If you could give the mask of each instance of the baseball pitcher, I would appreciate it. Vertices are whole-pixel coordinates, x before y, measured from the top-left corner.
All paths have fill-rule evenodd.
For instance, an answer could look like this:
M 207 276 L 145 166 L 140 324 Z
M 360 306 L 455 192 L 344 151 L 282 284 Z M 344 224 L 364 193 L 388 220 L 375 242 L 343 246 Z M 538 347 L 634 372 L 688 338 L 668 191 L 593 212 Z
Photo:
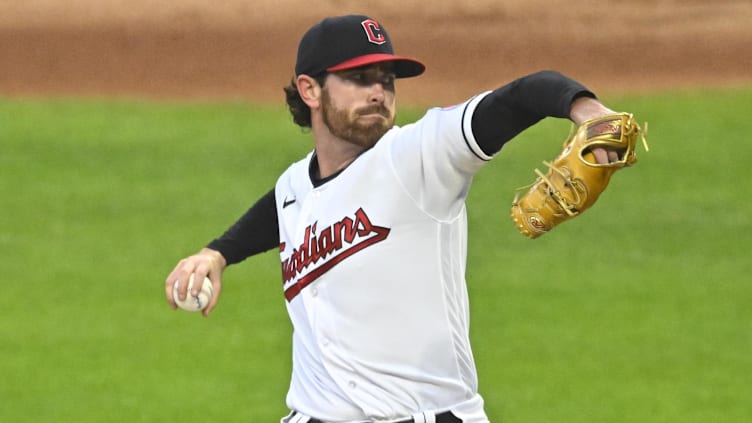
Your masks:
M 292 372 L 287 401 L 290 412 L 281 423 L 355 422 L 487 422 L 469 338 L 469 308 L 466 284 L 467 217 L 465 201 L 474 175 L 498 154 L 506 142 L 545 117 L 569 118 L 578 128 L 567 141 L 562 153 L 512 205 L 513 224 L 525 235 L 535 238 L 591 206 L 615 170 L 635 163 L 634 144 L 641 130 L 632 115 L 608 110 L 586 87 L 557 72 L 545 71 L 528 75 L 452 107 L 431 109 L 417 122 L 401 127 L 395 126 L 395 79 L 419 76 L 426 68 L 417 59 L 396 55 L 384 26 L 370 17 L 351 15 L 326 18 L 309 29 L 300 40 L 294 76 L 284 93 L 295 124 L 310 129 L 314 148 L 304 157 L 289 166 L 272 188 L 223 234 L 194 255 L 181 260 L 167 278 L 165 290 L 168 303 L 175 308 L 174 284 L 181 299 L 186 297 L 188 275 L 211 278 L 215 294 L 205 312 L 207 316 L 216 305 L 224 269 L 251 256 L 277 247 L 281 265 L 281 290 L 293 327 Z

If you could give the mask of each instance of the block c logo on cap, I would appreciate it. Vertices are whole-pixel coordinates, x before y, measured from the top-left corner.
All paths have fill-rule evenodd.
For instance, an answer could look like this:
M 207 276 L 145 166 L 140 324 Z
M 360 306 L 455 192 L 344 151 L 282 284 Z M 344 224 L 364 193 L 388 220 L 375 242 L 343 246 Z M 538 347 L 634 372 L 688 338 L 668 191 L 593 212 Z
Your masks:
M 374 44 L 380 45 L 386 43 L 386 38 L 383 34 L 383 32 L 380 27 L 379 23 L 372 19 L 368 19 L 361 22 L 361 24 L 365 31 L 369 41 Z

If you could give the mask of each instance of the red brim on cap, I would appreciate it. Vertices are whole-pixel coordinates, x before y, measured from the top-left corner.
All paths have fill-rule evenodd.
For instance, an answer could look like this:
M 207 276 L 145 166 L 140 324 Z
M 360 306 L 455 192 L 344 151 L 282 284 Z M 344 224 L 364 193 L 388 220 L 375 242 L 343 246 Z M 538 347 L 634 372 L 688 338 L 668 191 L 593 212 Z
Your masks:
M 415 59 L 388 54 L 380 53 L 378 54 L 369 54 L 357 57 L 338 64 L 327 69 L 328 72 L 340 71 L 359 67 L 377 63 L 389 62 L 393 62 L 395 66 L 395 73 L 398 78 L 406 78 L 421 75 L 425 70 L 425 65 Z

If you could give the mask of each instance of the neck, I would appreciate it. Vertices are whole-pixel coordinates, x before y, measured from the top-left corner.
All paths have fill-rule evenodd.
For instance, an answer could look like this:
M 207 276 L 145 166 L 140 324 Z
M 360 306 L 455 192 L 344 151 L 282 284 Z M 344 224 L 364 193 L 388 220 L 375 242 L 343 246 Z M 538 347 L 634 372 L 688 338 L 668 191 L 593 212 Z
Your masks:
M 333 135 L 325 125 L 315 125 L 313 131 L 314 142 L 318 164 L 319 172 L 318 178 L 322 179 L 332 175 L 347 167 L 351 163 L 362 153 L 367 149 L 365 147 L 344 140 Z

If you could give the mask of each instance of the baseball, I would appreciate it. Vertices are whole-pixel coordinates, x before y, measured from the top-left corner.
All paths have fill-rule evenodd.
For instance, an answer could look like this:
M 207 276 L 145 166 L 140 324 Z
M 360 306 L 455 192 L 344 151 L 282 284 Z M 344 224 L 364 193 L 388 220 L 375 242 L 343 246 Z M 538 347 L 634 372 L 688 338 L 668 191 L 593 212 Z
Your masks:
M 207 306 L 213 295 L 213 288 L 210 279 L 207 277 L 204 278 L 201 288 L 197 296 L 192 296 L 190 292 L 194 283 L 194 274 L 191 274 L 188 286 L 188 292 L 185 300 L 181 301 L 178 296 L 178 283 L 176 282 L 173 289 L 173 297 L 176 303 L 181 309 L 192 312 L 197 312 L 203 310 Z

